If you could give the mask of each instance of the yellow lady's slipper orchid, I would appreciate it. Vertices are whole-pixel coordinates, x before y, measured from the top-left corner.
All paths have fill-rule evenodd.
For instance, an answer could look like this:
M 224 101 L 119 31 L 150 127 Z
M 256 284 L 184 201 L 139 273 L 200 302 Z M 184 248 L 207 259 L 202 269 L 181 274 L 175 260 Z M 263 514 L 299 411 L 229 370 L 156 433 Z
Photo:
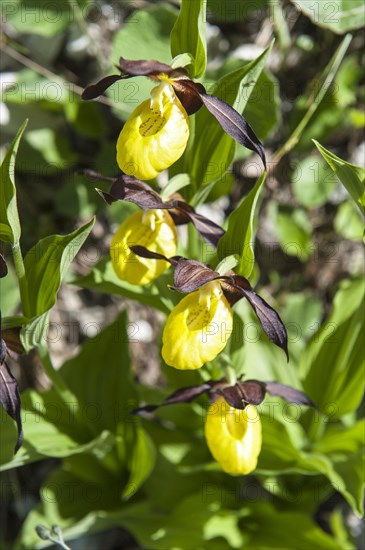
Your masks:
M 225 472 L 234 475 L 241 475 L 248 474 L 256 468 L 259 454 L 260 454 L 262 441 L 261 430 L 261 422 L 256 408 L 252 405 L 247 405 L 244 410 L 236 409 L 227 404 L 223 397 L 221 397 L 209 407 L 205 427 L 205 435 L 209 449 L 215 459 L 221 466 Z
M 189 135 L 189 127 L 187 114 L 168 81 L 164 81 L 151 92 L 152 99 L 145 101 L 135 109 L 121 131 L 117 143 L 117 162 L 120 168 L 127 174 L 143 180 L 148 180 L 153 178 L 180 158 L 186 147 Z
M 165 362 L 169 365 L 181 370 L 193 370 L 202 367 L 205 363 L 214 359 L 224 348 L 232 332 L 233 316 L 229 304 L 224 295 L 220 285 L 216 280 L 203 285 L 199 290 L 192 292 L 182 299 L 169 315 L 163 333 L 163 340 L 162 355 Z
M 145 258 L 137 256 L 130 250 L 130 246 L 137 245 L 141 245 L 146 247 L 150 250 L 170 257 L 176 255 L 176 247 L 177 237 L 176 228 L 170 215 L 166 210 L 150 210 L 146 211 L 139 211 L 135 213 L 122 223 L 112 239 L 110 250 L 112 263 L 115 271 L 119 278 L 133 284 L 146 285 L 163 273 L 171 265 L 164 261 Z

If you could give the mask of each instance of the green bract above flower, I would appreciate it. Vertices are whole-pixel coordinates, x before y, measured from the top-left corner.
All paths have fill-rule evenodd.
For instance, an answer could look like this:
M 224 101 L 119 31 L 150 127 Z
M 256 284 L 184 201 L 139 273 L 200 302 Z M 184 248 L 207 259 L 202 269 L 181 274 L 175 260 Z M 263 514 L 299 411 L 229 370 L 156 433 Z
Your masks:
M 208 446 L 213 456 L 225 472 L 234 475 L 245 475 L 255 470 L 262 443 L 261 428 L 261 423 L 257 409 L 252 405 L 248 405 L 242 410 L 233 408 L 227 404 L 222 396 L 208 408 L 205 426 L 205 435 Z
M 163 273 L 169 266 L 169 262 L 162 262 L 152 259 L 148 259 L 137 257 L 132 251 L 130 247 L 136 243 L 140 244 L 143 243 L 151 249 L 159 253 L 173 255 L 176 253 L 176 244 L 177 240 L 176 229 L 172 219 L 168 212 L 164 210 L 149 210 L 135 213 L 122 223 L 112 239 L 110 250 L 112 263 L 115 271 L 119 278 L 133 284 L 146 285 Z
M 134 110 L 121 132 L 117 144 L 117 163 L 126 174 L 135 176 L 143 180 L 154 178 L 158 173 L 172 165 L 184 152 L 189 136 L 189 129 L 187 116 L 195 113 L 203 104 L 216 119 L 226 133 L 242 145 L 257 153 L 265 166 L 266 164 L 264 149 L 251 127 L 241 115 L 228 104 L 216 97 L 206 94 L 204 86 L 189 79 L 184 68 L 174 69 L 168 65 L 156 61 L 136 60 L 128 60 L 120 58 L 118 68 L 122 74 L 107 76 L 97 83 L 86 88 L 82 95 L 83 99 L 89 100 L 97 97 L 118 80 L 138 76 L 144 76 L 161 83 L 151 92 L 152 98 L 145 101 Z
M 276 311 L 259 296 L 255 293 L 247 279 L 236 274 L 222 275 L 200 262 L 179 257 L 168 258 L 162 254 L 156 253 L 141 246 L 132 246 L 133 252 L 139 256 L 145 258 L 169 261 L 174 269 L 174 289 L 188 294 L 171 312 L 164 329 L 162 355 L 167 364 L 178 369 L 198 369 L 205 363 L 214 359 L 224 348 L 232 331 L 232 319 L 231 306 L 240 299 L 245 297 L 255 312 L 266 334 L 272 342 L 284 350 L 288 358 L 287 343 L 287 333 L 285 327 Z

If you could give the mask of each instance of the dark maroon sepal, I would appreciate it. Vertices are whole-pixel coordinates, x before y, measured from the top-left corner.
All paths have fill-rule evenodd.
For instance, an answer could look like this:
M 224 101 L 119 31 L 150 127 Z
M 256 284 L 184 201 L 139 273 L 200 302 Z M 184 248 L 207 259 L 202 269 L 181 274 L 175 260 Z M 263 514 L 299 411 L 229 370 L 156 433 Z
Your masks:
M 132 410 L 129 414 L 137 414 L 155 411 L 158 407 L 179 403 L 186 403 L 190 402 L 204 393 L 208 394 L 212 397 L 217 394 L 222 396 L 225 400 L 227 404 L 236 409 L 243 410 L 248 404 L 259 405 L 264 401 L 266 392 L 273 396 L 279 396 L 291 403 L 315 407 L 317 406 L 303 393 L 289 386 L 275 382 L 264 382 L 257 380 L 238 381 L 234 386 L 228 386 L 224 378 L 217 381 L 210 380 L 201 385 L 183 388 L 176 391 L 159 404 L 153 405 L 146 405 Z
M 277 396 L 282 398 L 291 403 L 302 405 L 309 406 L 317 408 L 317 406 L 307 395 L 300 391 L 290 386 L 289 386 L 273 381 L 269 382 L 265 382 L 266 391 L 272 396 Z
M 0 402 L 6 412 L 16 423 L 18 432 L 18 436 L 14 451 L 14 455 L 18 451 L 23 441 L 23 433 L 21 415 L 21 401 L 17 382 L 5 360 L 7 352 L 7 347 L 2 337 L 0 340 Z
M 137 76 L 154 76 L 163 73 L 169 75 L 175 70 L 170 66 L 160 62 L 156 60 L 128 60 L 122 57 L 120 57 L 117 67 L 121 72 L 126 74 L 128 77 Z
M 219 273 L 214 271 L 202 263 L 195 260 L 192 260 L 181 258 L 177 263 L 174 269 L 174 288 L 180 292 L 188 293 L 196 290 L 208 283 L 215 280 L 221 279 L 222 277 Z
M 170 262 L 174 269 L 174 284 L 173 289 L 184 293 L 192 292 L 212 281 L 222 279 L 222 276 L 204 264 L 195 260 L 192 260 L 177 256 L 170 258 L 158 253 L 153 252 L 142 246 L 135 245 L 130 247 L 135 254 L 145 258 L 164 260 Z
M 6 345 L 7 354 L 14 360 L 18 360 L 19 356 L 25 352 L 24 348 L 21 342 L 20 335 L 20 327 L 13 327 L 11 328 L 4 329 L 0 332 L 2 333 L 2 337 Z
M 212 95 L 206 94 L 204 87 L 188 79 L 182 79 L 173 84 L 175 91 L 182 103 L 184 105 L 183 101 L 178 94 L 181 93 L 183 98 L 184 94 L 188 97 L 198 96 L 200 100 L 216 119 L 224 131 L 240 144 L 259 155 L 266 169 L 266 158 L 263 146 L 251 127 L 241 114 L 240 114 L 231 106 L 222 100 Z
M 172 85 L 174 89 L 176 95 L 180 101 L 189 116 L 190 115 L 194 114 L 203 106 L 203 102 L 200 95 L 205 93 L 205 89 L 203 85 L 199 83 L 196 83 L 185 77 L 174 79 Z
M 163 202 L 159 195 L 146 184 L 143 182 L 134 178 L 124 175 L 123 175 L 114 181 L 108 193 L 97 189 L 98 192 L 109 205 L 117 201 L 124 200 L 135 204 L 144 210 L 157 209 L 168 209 L 169 205 Z
M 4 278 L 8 273 L 8 269 L 6 261 L 3 255 L 0 252 L 0 278 Z
M 204 393 L 209 392 L 212 386 L 208 382 L 201 385 L 197 386 L 182 388 L 176 391 L 159 404 L 155 405 L 148 405 L 137 408 L 130 411 L 130 414 L 139 414 L 145 412 L 152 412 L 158 408 L 164 406 L 174 404 L 183 403 L 187 403 L 192 401 Z
M 130 78 L 134 76 L 145 76 L 153 78 L 162 73 L 169 75 L 174 71 L 169 65 L 153 60 L 128 60 L 121 57 L 119 60 L 119 65 L 115 66 L 121 71 L 121 74 L 115 75 L 110 75 L 101 79 L 97 83 L 87 86 L 81 96 L 85 100 L 95 99 L 103 93 L 113 84 L 119 80 Z
M 285 353 L 288 361 L 289 360 L 288 349 L 288 341 L 287 332 L 284 324 L 275 309 L 270 306 L 265 300 L 255 293 L 247 279 L 241 276 L 233 275 L 230 282 L 224 281 L 222 285 L 225 290 L 225 295 L 230 303 L 234 303 L 238 300 L 240 295 L 245 297 L 254 311 L 270 341 L 282 349 Z
M 151 251 L 144 247 L 139 245 L 134 245 L 130 247 L 130 248 L 133 253 L 141 257 L 149 259 L 153 259 L 166 261 L 170 263 L 173 267 L 177 265 L 177 263 L 181 258 L 182 257 L 176 256 L 169 258 L 168 258 L 162 254 L 161 254 Z
M 199 94 L 205 106 L 209 111 L 217 120 L 224 131 L 240 144 L 259 155 L 266 169 L 266 161 L 265 152 L 263 146 L 248 123 L 235 109 L 225 102 L 214 96 L 206 94 Z
M 101 95 L 113 84 L 119 80 L 123 79 L 128 78 L 128 75 L 110 75 L 103 78 L 96 83 L 90 85 L 85 88 L 81 96 L 82 99 L 87 100 L 95 99 Z
M 181 219 L 185 219 L 185 223 L 192 222 L 196 229 L 207 243 L 216 248 L 220 239 L 225 233 L 224 229 L 214 222 L 213 221 L 198 213 L 190 205 L 183 201 L 179 200 L 176 205 L 175 211 L 177 211 L 177 216 L 181 215 Z M 170 213 L 174 220 L 174 211 L 170 211 Z
M 288 361 L 289 361 L 287 332 L 285 326 L 276 310 L 270 306 L 267 302 L 253 291 L 245 291 L 244 295 L 255 312 L 264 330 L 270 341 L 282 349 L 285 353 Z
M 265 389 L 265 385 L 261 382 L 254 380 L 243 382 L 237 382 L 234 386 L 230 386 L 218 389 L 217 393 L 223 396 L 225 400 L 228 404 L 236 409 L 244 410 L 248 403 L 249 404 L 257 405 L 261 404 L 265 397 L 266 390 Z
M 292 387 L 276 382 L 264 382 L 256 380 L 246 380 L 237 382 L 234 386 L 217 387 L 219 389 L 212 388 L 212 392 L 222 395 L 227 403 L 231 406 L 237 409 L 244 409 L 249 403 L 256 406 L 261 404 L 265 398 L 266 392 L 273 396 L 280 397 L 291 403 L 301 405 L 316 407 L 315 403 L 304 393 Z

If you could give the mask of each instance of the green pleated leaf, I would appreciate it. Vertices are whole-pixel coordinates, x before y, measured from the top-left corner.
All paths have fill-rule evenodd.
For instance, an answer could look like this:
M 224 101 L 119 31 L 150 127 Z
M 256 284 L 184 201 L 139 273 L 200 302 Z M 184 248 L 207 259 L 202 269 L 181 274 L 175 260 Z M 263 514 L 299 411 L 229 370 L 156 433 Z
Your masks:
M 20 333 L 20 340 L 25 352 L 27 353 L 34 348 L 45 344 L 47 340 L 47 333 L 49 325 L 49 310 L 42 314 L 34 317 L 27 321 L 23 323 Z
M 0 240 L 15 244 L 19 242 L 21 230 L 17 206 L 15 180 L 15 165 L 17 153 L 20 141 L 28 122 L 27 119 L 19 130 L 13 142 L 7 152 L 0 168 Z
M 131 377 L 127 329 L 131 328 L 127 321 L 126 311 L 122 313 L 116 320 L 93 338 L 85 342 L 79 354 L 64 364 L 60 370 L 60 375 L 74 399 L 65 403 L 53 389 L 46 392 L 27 392 L 22 397 L 24 430 L 25 434 L 24 445 L 14 459 L 12 455 L 16 435 L 15 424 L 10 418 L 2 417 L 2 430 L 1 462 L 5 470 L 49 457 L 63 458 L 82 453 L 94 453 L 103 468 L 124 480 L 117 497 L 127 499 L 135 493 L 151 472 L 155 461 L 154 445 L 140 425 L 140 419 L 129 415 L 129 411 L 136 407 L 138 400 L 135 386 Z
M 337 481 L 340 485 L 338 489 L 345 497 L 351 506 L 360 517 L 364 512 L 364 507 L 363 494 L 365 481 L 364 444 L 365 420 L 360 420 L 353 426 L 348 428 L 339 424 L 330 425 L 323 437 L 314 446 L 314 451 L 322 453 L 329 457 L 332 462 L 334 470 L 338 476 Z
M 263 413 L 261 417 L 263 434 L 263 444 L 258 463 L 258 473 L 282 475 L 283 474 L 324 475 L 332 486 L 333 490 L 341 493 L 355 512 L 360 515 L 364 512 L 362 503 L 364 479 L 364 443 L 363 438 L 364 422 L 360 421 L 353 428 L 347 428 L 337 423 L 329 427 L 319 441 L 311 447 L 302 426 L 290 417 L 289 410 L 286 406 L 282 407 L 279 403 L 271 403 L 267 400 L 261 405 Z M 298 407 L 293 408 L 295 416 L 298 417 Z
M 365 383 L 363 372 L 364 365 L 363 346 L 364 300 L 364 281 L 360 279 L 352 281 L 344 281 L 334 299 L 333 310 L 320 329 L 313 337 L 301 356 L 300 367 L 303 380 L 303 387 L 324 414 L 329 413 L 332 420 L 356 409 L 360 404 L 363 394 Z
M 79 355 L 65 363 L 60 371 L 70 389 L 78 398 L 81 409 L 86 412 L 90 409 L 94 419 L 88 423 L 88 427 L 92 434 L 97 434 L 106 429 L 118 435 L 117 446 L 118 460 L 125 465 L 129 472 L 129 479 L 121 494 L 122 498 L 127 499 L 134 494 L 150 474 L 155 462 L 155 452 L 153 443 L 141 427 L 139 420 L 129 415 L 129 411 L 133 409 L 138 403 L 136 389 L 131 376 L 128 344 L 130 340 L 126 331 L 134 327 L 129 324 L 125 310 L 115 321 L 96 336 L 85 343 Z M 138 341 L 138 329 L 132 337 Z
M 239 262 L 235 269 L 237 273 L 247 278 L 250 276 L 254 265 L 254 216 L 259 195 L 266 177 L 266 171 L 259 179 L 254 187 L 237 208 L 230 215 L 228 219 L 228 225 L 226 233 L 220 240 L 218 246 L 218 258 L 221 260 L 230 255 L 237 255 L 239 258 Z
M 341 159 L 325 148 L 315 140 L 312 140 L 323 157 L 347 190 L 356 204 L 363 216 L 365 216 L 365 168 L 351 164 Z
M 68 235 L 63 236 L 57 235 L 47 237 L 38 242 L 27 254 L 24 261 L 28 288 L 32 290 L 29 294 L 29 308 L 31 316 L 37 316 L 42 314 L 48 310 L 55 304 L 58 290 L 59 290 L 62 280 L 69 266 L 89 234 L 94 224 L 94 218 L 91 221 Z
M 16 429 L 14 421 L 4 415 L 0 417 L 1 425 L 0 471 L 6 470 L 18 467 L 51 457 L 63 458 L 77 453 L 88 452 L 96 447 L 104 450 L 115 444 L 115 436 L 105 430 L 96 435 L 87 437 L 85 426 L 78 429 L 75 414 L 78 402 L 65 404 L 54 390 L 43 392 L 28 391 L 21 396 L 22 406 L 22 419 L 24 427 L 24 438 L 23 445 L 14 457 L 14 441 L 16 441 Z
M 7 275 L 1 281 L 1 308 L 2 316 L 9 316 L 15 313 L 19 305 L 20 301 L 20 297 L 18 285 L 15 272 L 11 264 L 8 268 Z M 4 322 L 4 317 L 2 319 Z
M 195 116 L 195 136 L 193 144 L 189 151 L 188 164 L 188 170 L 194 184 L 198 188 L 222 177 L 229 167 L 234 157 L 236 145 L 233 140 L 212 117 L 206 108 L 202 107 Z M 243 67 L 232 72 L 221 78 L 212 90 L 208 90 L 209 94 L 213 95 L 229 104 L 239 113 L 243 113 L 253 91 L 257 80 L 263 69 L 272 46 L 269 46 L 259 57 Z
M 208 548 L 212 550 L 226 550 L 246 548 L 253 550 L 265 550 L 274 547 L 279 549 L 322 550 L 344 550 L 343 546 L 331 536 L 325 532 L 307 515 L 292 509 L 277 509 L 272 502 L 254 502 L 252 496 L 237 507 L 237 498 L 235 494 L 241 486 L 219 485 L 213 477 L 211 482 L 201 483 L 182 499 L 178 499 L 166 510 L 145 501 L 132 503 L 128 506 L 105 510 L 105 496 L 114 501 L 108 487 L 103 486 L 103 496 L 98 509 L 86 514 L 86 508 L 93 508 L 83 495 L 87 485 L 78 486 L 78 480 L 65 471 L 61 471 L 62 476 L 54 474 L 48 480 L 50 498 L 27 516 L 17 543 L 17 548 L 36 550 L 45 546 L 38 538 L 33 528 L 38 524 L 52 525 L 56 523 L 62 527 L 64 537 L 67 542 L 93 532 L 105 530 L 113 526 L 121 526 L 131 533 L 141 547 L 156 550 L 175 548 Z M 58 486 L 67 487 L 76 487 L 75 497 L 71 503 L 67 502 L 66 491 L 56 499 Z M 85 516 L 80 520 L 80 509 L 83 505 Z M 184 477 L 185 486 L 189 485 L 189 476 Z M 348 545 L 345 550 L 353 550 L 354 546 Z
M 193 60 L 189 67 L 192 78 L 201 76 L 205 71 L 207 58 L 206 47 L 205 27 L 206 23 L 206 0 L 182 0 L 179 15 L 170 35 L 171 53 L 173 57 L 186 53 L 191 54 Z
M 65 459 L 61 467 L 53 471 L 44 482 L 40 489 L 41 499 L 39 503 L 33 507 L 27 516 L 15 545 L 19 550 L 31 549 L 36 550 L 49 547 L 49 541 L 40 540 L 35 529 L 40 524 L 50 528 L 55 524 L 61 527 L 64 536 L 67 540 L 82 537 L 87 531 L 88 535 L 96 530 L 94 522 L 89 520 L 93 517 L 96 523 L 97 512 L 99 510 L 104 530 L 113 524 L 109 519 L 120 500 L 118 495 L 125 482 L 124 472 L 119 472 L 119 476 L 111 474 L 97 459 L 97 452 L 75 455 Z M 83 534 L 77 529 L 81 521 Z M 87 522 L 82 522 L 84 517 Z
M 60 372 L 73 394 L 77 396 L 81 406 L 87 407 L 91 402 L 94 406 L 94 413 L 95 419 L 90 425 L 90 429 L 96 433 L 104 429 L 115 432 L 119 423 L 128 419 L 128 411 L 137 400 L 137 395 L 131 378 L 127 328 L 129 328 L 125 310 L 114 322 L 103 330 L 96 323 L 92 324 L 99 334 L 85 342 L 79 354 L 65 363 L 60 370 Z
M 126 499 L 130 498 L 149 476 L 154 466 L 156 458 L 156 453 L 154 445 L 149 435 L 141 428 L 136 427 L 135 439 L 131 459 L 129 463 L 130 474 L 128 482 L 122 493 L 122 497 Z

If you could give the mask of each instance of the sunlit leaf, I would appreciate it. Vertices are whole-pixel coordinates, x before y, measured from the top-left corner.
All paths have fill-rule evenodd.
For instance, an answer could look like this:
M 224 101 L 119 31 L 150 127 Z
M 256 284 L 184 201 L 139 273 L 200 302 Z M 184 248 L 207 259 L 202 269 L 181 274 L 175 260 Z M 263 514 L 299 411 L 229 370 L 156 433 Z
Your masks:
M 267 173 L 264 173 L 257 182 L 255 186 L 231 214 L 228 219 L 228 225 L 226 233 L 220 240 L 218 246 L 218 257 L 221 259 L 230 254 L 236 254 L 239 258 L 239 262 L 236 268 L 237 273 L 247 278 L 251 275 L 252 270 L 254 266 L 254 237 L 253 233 L 254 225 L 254 216 L 259 195 Z
M 130 475 L 122 496 L 125 500 L 132 496 L 148 477 L 150 475 L 155 463 L 156 457 L 156 452 L 154 444 L 150 437 L 141 427 L 136 427 L 135 440 L 133 443 L 132 457 L 131 455 L 129 462 Z
M 0 178 L 0 239 L 16 245 L 19 242 L 21 231 L 17 206 L 15 179 L 15 167 L 16 157 L 20 141 L 28 121 L 26 120 L 19 130 L 1 165 Z
M 338 488 L 348 501 L 351 506 L 359 516 L 363 516 L 364 508 L 363 493 L 365 481 L 364 429 L 365 430 L 364 420 L 359 420 L 355 425 L 349 428 L 338 424 L 330 425 L 323 437 L 314 445 L 315 452 L 320 452 L 332 459 L 334 469 L 340 477 L 341 487 Z
M 316 146 L 333 171 L 341 181 L 355 202 L 363 216 L 365 216 L 365 168 L 351 164 L 341 159 L 325 148 L 315 140 L 313 140 Z
M 44 238 L 35 245 L 27 254 L 24 261 L 28 286 L 32 291 L 29 297 L 30 314 L 36 316 L 44 313 L 54 305 L 61 282 L 70 264 L 89 234 L 94 224 L 94 218 L 92 220 L 69 235 L 62 236 L 56 235 Z
M 206 53 L 205 25 L 206 17 L 206 0 L 197 0 L 193 2 L 190 0 L 182 0 L 181 2 L 179 15 L 170 35 L 171 49 L 172 56 L 175 57 L 180 54 L 188 53 L 192 55 L 191 77 L 199 77 L 205 72 L 207 54 Z
M 331 314 L 325 321 L 318 332 L 312 338 L 309 344 L 301 355 L 300 366 L 305 390 L 324 413 L 330 414 L 331 418 L 339 418 L 345 414 L 354 410 L 358 407 L 363 396 L 365 382 L 363 374 L 364 359 L 363 352 L 363 341 L 362 337 L 364 317 L 364 283 L 361 279 L 352 281 L 344 281 L 335 297 Z

